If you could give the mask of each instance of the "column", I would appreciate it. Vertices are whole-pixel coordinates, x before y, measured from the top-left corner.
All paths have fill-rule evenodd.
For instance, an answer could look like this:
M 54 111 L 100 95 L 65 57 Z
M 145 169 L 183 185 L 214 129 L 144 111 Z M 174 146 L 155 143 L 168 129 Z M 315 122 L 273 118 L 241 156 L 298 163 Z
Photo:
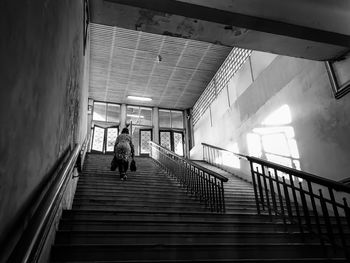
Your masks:
M 159 114 L 158 107 L 154 107 L 152 111 L 152 115 L 153 129 L 153 140 L 154 142 L 159 144 Z
M 119 130 L 121 131 L 122 129 L 126 127 L 126 114 L 127 116 L 126 104 L 121 104 L 121 110 L 120 119 L 120 123 Z

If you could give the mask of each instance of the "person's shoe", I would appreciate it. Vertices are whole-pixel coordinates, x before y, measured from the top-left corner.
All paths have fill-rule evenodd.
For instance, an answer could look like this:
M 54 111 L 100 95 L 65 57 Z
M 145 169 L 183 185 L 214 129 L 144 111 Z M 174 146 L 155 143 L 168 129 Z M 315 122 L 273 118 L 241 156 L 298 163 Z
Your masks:
M 124 175 L 123 180 L 127 181 L 125 180 L 127 180 L 127 175 Z

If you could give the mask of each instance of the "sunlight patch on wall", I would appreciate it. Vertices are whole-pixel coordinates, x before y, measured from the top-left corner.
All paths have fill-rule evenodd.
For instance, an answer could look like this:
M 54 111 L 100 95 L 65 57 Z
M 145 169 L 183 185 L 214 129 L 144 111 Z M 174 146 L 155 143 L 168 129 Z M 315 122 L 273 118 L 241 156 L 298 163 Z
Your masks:
M 254 128 L 251 133 L 247 134 L 247 140 L 249 155 L 260 158 L 296 169 L 301 170 L 298 147 L 295 138 L 294 128 L 290 125 L 292 122 L 292 118 L 289 106 L 287 105 L 283 105 L 263 120 L 260 127 Z
M 220 166 L 224 166 L 239 169 L 240 167 L 240 161 L 238 157 L 233 153 L 239 153 L 238 145 L 237 143 L 233 143 L 231 146 L 226 149 L 230 151 L 217 151 L 214 159 L 214 163 Z
M 292 122 L 290 109 L 288 105 L 284 105 L 268 116 L 262 123 L 264 125 L 272 126 L 275 125 L 286 125 L 291 123 Z

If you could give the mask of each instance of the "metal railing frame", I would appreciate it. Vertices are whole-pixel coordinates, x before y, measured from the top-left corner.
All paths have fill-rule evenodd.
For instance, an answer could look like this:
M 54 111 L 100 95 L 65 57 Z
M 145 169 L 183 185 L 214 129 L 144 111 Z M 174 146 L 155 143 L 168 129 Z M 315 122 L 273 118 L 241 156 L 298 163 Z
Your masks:
M 254 189 L 257 211 L 258 215 L 263 211 L 267 211 L 270 217 L 275 216 L 282 217 L 285 224 L 297 224 L 301 232 L 308 231 L 317 235 L 320 239 L 322 245 L 328 242 L 334 246 L 343 249 L 346 257 L 349 258 L 346 248 L 350 245 L 350 240 L 347 240 L 345 230 L 350 234 L 350 209 L 347 201 L 350 196 L 350 187 L 340 183 L 308 173 L 294 169 L 255 157 L 235 153 L 219 147 L 203 143 L 203 159 L 209 163 L 214 164 L 215 159 L 217 159 L 220 151 L 230 152 L 239 158 L 249 162 Z M 221 166 L 217 162 L 216 166 Z
M 200 202 L 204 202 L 205 206 L 210 209 L 211 212 L 221 213 L 225 213 L 224 183 L 229 180 L 223 176 L 198 165 L 191 161 L 178 155 L 171 151 L 153 142 L 150 142 L 151 150 L 150 156 L 160 164 L 167 172 L 167 173 L 176 178 L 179 183 L 185 188 L 188 194 L 193 196 L 200 200 Z

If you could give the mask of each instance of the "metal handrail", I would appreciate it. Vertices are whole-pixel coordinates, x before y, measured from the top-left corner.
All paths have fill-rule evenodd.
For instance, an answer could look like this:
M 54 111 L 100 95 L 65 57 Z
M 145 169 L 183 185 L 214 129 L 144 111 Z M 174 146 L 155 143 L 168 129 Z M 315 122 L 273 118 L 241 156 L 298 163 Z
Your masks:
M 208 147 L 223 151 L 231 153 L 235 155 L 239 158 L 242 159 L 240 158 L 247 159 L 248 157 L 248 156 L 241 154 L 231 151 L 228 150 L 220 147 L 211 145 L 206 143 L 200 143 L 204 146 L 208 146 Z
M 181 160 L 186 162 L 194 166 L 199 169 L 203 170 L 205 172 L 210 173 L 215 177 L 218 179 L 223 181 L 226 182 L 228 181 L 228 178 L 224 176 L 220 175 L 220 174 L 206 168 L 199 165 L 194 162 L 179 155 L 178 155 L 172 151 L 171 151 L 164 147 L 152 141 L 149 142 L 149 143 L 160 147 L 166 152 L 172 155 L 177 157 L 175 158 L 181 159 Z
M 225 205 L 224 188 L 223 183 L 228 181 L 228 179 L 221 175 L 203 167 L 187 159 L 182 157 L 167 149 L 153 142 L 150 142 L 151 150 L 151 157 L 157 161 L 170 175 L 174 176 L 187 191 L 189 194 L 194 196 L 204 203 L 212 212 L 217 212 L 221 213 L 225 212 Z
M 259 215 L 262 210 L 267 211 L 270 216 L 275 215 L 283 218 L 284 223 L 291 222 L 299 225 L 300 232 L 304 233 L 305 229 L 318 235 L 321 243 L 328 242 L 339 248 L 342 248 L 346 257 L 350 259 L 346 249 L 350 242 L 346 238 L 345 229 L 350 229 L 350 210 L 347 199 L 350 197 L 350 187 L 341 183 L 324 178 L 255 157 L 238 154 L 250 163 L 250 167 L 254 189 L 257 211 Z M 217 159 L 223 156 L 216 151 L 228 151 L 222 148 L 203 143 L 203 159 L 210 163 L 214 163 L 219 166 Z
M 64 190 L 71 178 L 70 176 L 75 166 L 82 146 L 77 144 L 71 152 L 58 173 L 56 178 L 48 188 L 44 197 L 40 199 L 40 203 L 21 238 L 17 244 L 10 257 L 8 262 L 37 262 L 40 256 L 41 250 L 46 238 L 51 225 L 53 216 L 57 210 L 64 193 Z M 47 189 L 47 186 L 42 187 Z
M 313 181 L 313 182 L 327 187 L 331 187 L 338 191 L 343 191 L 349 193 L 350 193 L 350 187 L 341 183 L 325 178 L 309 173 L 295 169 L 269 161 L 255 157 L 250 156 L 236 153 L 222 148 L 205 143 L 202 143 L 203 146 L 205 146 L 219 150 L 228 152 L 252 162 L 256 163 L 273 168 L 288 174 L 292 174 L 302 179 L 307 180 Z

